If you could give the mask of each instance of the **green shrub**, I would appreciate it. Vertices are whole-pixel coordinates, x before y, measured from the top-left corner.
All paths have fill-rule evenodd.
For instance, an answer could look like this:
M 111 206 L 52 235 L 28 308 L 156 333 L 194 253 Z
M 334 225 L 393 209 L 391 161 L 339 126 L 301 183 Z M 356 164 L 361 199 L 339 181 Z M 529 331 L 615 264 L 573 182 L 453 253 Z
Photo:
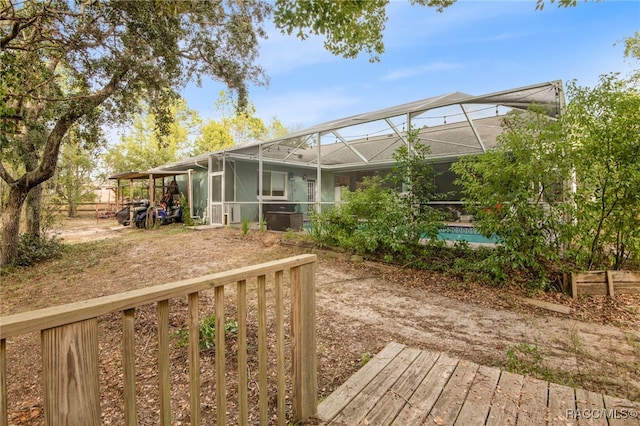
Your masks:
M 50 259 L 60 257 L 62 254 L 63 244 L 56 236 L 48 237 L 44 235 L 38 236 L 31 234 L 25 233 L 20 235 L 18 249 L 18 254 L 15 263 L 16 266 L 28 266 Z
M 415 141 L 416 131 L 411 131 L 408 136 L 413 148 L 410 155 L 408 147 L 403 146 L 394 153 L 395 165 L 386 177 L 373 176 L 364 178 L 360 188 L 353 192 L 344 190 L 342 196 L 343 202 L 322 213 L 311 215 L 311 225 L 310 236 L 322 245 L 338 246 L 360 254 L 373 254 L 381 256 L 386 260 L 402 263 L 412 262 L 423 253 L 425 241 L 437 244 L 437 234 L 442 225 L 442 214 L 426 204 L 434 198 L 433 171 L 426 159 L 428 148 Z
M 199 345 L 201 350 L 208 350 L 214 348 L 215 344 L 216 328 L 215 317 L 213 314 L 202 319 L 199 329 Z M 189 333 L 187 329 L 180 329 L 175 334 L 178 340 L 177 339 L 176 347 L 183 347 L 187 345 Z M 225 322 L 224 327 L 225 335 L 237 335 L 238 329 L 238 322 L 232 319 L 230 319 Z

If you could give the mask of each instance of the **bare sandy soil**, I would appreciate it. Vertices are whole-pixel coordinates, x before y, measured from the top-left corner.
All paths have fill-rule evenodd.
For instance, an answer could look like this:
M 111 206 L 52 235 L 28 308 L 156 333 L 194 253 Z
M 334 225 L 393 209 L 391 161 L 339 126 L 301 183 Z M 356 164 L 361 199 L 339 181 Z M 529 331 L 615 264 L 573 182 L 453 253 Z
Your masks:
M 520 372 L 636 401 L 640 401 L 640 296 L 594 297 L 575 301 L 558 294 L 532 295 L 537 298 L 573 308 L 569 316 L 522 304 L 521 296 L 531 296 L 517 290 L 496 289 L 465 282 L 441 273 L 410 271 L 371 262 L 351 262 L 346 254 L 292 246 L 282 233 L 253 231 L 244 236 L 238 228 L 191 230 L 176 224 L 149 231 L 117 227 L 114 221 L 75 221 L 66 222 L 56 230 L 64 241 L 75 245 L 71 251 L 76 259 L 65 257 L 36 267 L 12 272 L 2 277 L 1 310 L 4 315 L 100 296 L 313 251 L 319 254 L 317 274 L 317 317 L 319 384 L 320 398 L 326 396 L 388 343 L 394 341 L 428 350 L 439 351 L 486 365 L 517 368 Z M 43 420 L 38 373 L 40 364 L 37 336 L 25 336 L 8 341 L 10 419 L 15 424 L 42 424 Z M 103 418 L 111 417 L 112 424 L 121 424 L 121 392 L 119 382 L 119 316 L 113 315 L 101 320 L 101 376 L 104 383 Z M 158 415 L 152 401 L 154 395 L 153 338 L 154 312 L 151 308 L 138 312 L 136 322 L 140 342 L 139 391 L 148 396 L 139 401 L 139 424 L 155 424 Z M 176 424 L 188 423 L 188 412 L 183 405 L 187 388 L 179 368 L 171 374 L 176 400 L 172 404 Z M 184 324 L 184 301 L 172 303 L 171 325 L 177 329 Z M 203 353 L 203 388 L 210 388 L 213 372 L 206 360 L 211 354 Z M 171 361 L 184 367 L 186 354 L 177 349 Z M 214 402 L 204 404 L 205 416 L 215 410 Z

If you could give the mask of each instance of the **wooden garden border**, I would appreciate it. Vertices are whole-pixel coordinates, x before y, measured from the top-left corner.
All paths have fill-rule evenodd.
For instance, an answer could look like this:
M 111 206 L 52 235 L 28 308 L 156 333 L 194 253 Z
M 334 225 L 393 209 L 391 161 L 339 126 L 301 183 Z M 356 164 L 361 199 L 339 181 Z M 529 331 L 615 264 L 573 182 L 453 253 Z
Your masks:
M 608 295 L 613 297 L 617 294 L 636 294 L 640 293 L 640 271 L 614 271 L 609 270 L 605 271 L 571 272 L 570 291 L 573 298 L 577 298 L 580 295 Z

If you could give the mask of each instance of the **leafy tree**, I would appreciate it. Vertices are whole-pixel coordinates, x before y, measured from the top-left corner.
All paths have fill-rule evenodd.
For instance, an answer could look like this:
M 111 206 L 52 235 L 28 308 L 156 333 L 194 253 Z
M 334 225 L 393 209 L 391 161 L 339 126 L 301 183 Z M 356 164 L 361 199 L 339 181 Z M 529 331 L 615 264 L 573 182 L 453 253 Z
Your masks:
M 342 56 L 346 58 L 354 58 L 363 51 L 369 54 L 371 62 L 379 61 L 384 51 L 383 34 L 388 17 L 385 12 L 390 0 L 370 0 L 366 1 L 356 0 L 329 1 L 323 0 L 276 0 L 274 17 L 276 25 L 284 34 L 293 35 L 303 40 L 312 35 L 320 35 L 325 37 L 324 47 L 333 54 Z M 446 8 L 454 4 L 456 0 L 409 0 L 410 4 L 432 7 L 441 12 Z M 577 0 L 548 0 L 552 4 L 557 3 L 558 7 L 572 7 L 577 5 Z M 545 4 L 545 0 L 537 0 L 536 9 L 542 10 Z
M 235 142 L 232 136 L 225 125 L 214 120 L 209 120 L 201 126 L 200 132 L 200 136 L 196 138 L 194 144 L 193 155 L 197 155 L 220 150 L 224 148 L 234 146 Z
M 157 116 L 163 117 L 170 88 L 177 88 L 206 74 L 225 83 L 239 96 L 239 107 L 245 106 L 247 93 L 247 82 L 263 83 L 263 71 L 253 63 L 257 55 L 258 38 L 265 34 L 259 24 L 270 14 L 271 6 L 259 0 L 248 0 L 240 3 L 218 2 L 87 2 L 16 0 L 6 2 L 1 11 L 0 57 L 3 104 L 1 122 L 9 122 L 11 129 L 3 129 L 1 177 L 10 187 L 2 215 L 3 237 L 0 264 L 5 265 L 14 261 L 17 251 L 20 212 L 29 192 L 53 176 L 64 136 L 74 123 L 101 105 L 112 119 L 125 118 L 138 107 L 140 99 L 147 98 Z M 10 168 L 10 160 L 21 161 L 23 168 Z
M 228 95 L 225 91 L 221 91 L 215 105 L 222 117 L 219 121 L 210 120 L 201 126 L 200 135 L 195 141 L 193 151 L 194 155 L 216 151 L 228 147 L 257 140 L 266 140 L 286 135 L 288 131 L 281 122 L 274 117 L 268 126 L 259 118 L 255 116 L 256 110 L 254 104 L 249 101 L 245 110 L 238 112 L 237 102 Z
M 97 144 L 86 143 L 92 138 L 100 138 L 102 134 L 86 134 L 81 127 L 76 125 L 66 135 L 62 148 L 55 175 L 51 181 L 54 187 L 54 198 L 57 202 L 64 203 L 68 206 L 68 217 L 76 217 L 78 204 L 95 200 L 95 195 L 92 172 L 96 169 L 98 152 Z
M 640 91 L 628 81 L 618 79 L 615 75 L 601 76 L 599 85 L 593 88 L 580 87 L 573 83 L 569 84 L 567 93 L 571 100 L 567 107 L 565 121 L 566 131 L 574 146 L 573 152 L 577 181 L 577 190 L 575 202 L 577 207 L 577 228 L 580 238 L 575 241 L 580 261 L 589 269 L 602 266 L 620 269 L 630 257 L 640 257 L 640 229 L 638 225 L 640 208 Z
M 371 62 L 378 61 L 380 55 L 384 52 L 383 33 L 387 19 L 386 10 L 389 0 L 379 0 L 363 1 L 357 0 L 335 1 L 313 0 L 309 1 L 291 0 L 276 0 L 275 23 L 286 34 L 294 34 L 299 38 L 304 40 L 311 35 L 322 35 L 326 38 L 324 44 L 325 48 L 334 54 L 349 58 L 354 58 L 362 51 L 368 52 Z M 454 3 L 456 0 L 412 0 L 411 3 L 435 7 L 440 11 Z
M 186 158 L 189 154 L 190 135 L 196 132 L 201 121 L 197 113 L 189 109 L 183 99 L 172 100 L 171 106 L 167 108 L 165 124 L 166 128 L 161 134 L 157 128 L 158 117 L 149 110 L 145 113 L 135 115 L 129 133 L 121 137 L 120 142 L 110 147 L 105 155 L 105 161 L 112 172 L 117 173 L 138 170 L 145 170 Z

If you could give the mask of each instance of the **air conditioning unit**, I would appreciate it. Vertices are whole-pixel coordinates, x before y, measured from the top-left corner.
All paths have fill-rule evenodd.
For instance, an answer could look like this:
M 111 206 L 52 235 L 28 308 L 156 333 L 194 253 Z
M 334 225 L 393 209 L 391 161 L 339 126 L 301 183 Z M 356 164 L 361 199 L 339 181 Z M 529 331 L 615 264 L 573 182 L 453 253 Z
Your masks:
M 225 212 L 228 218 L 230 224 L 233 223 L 240 223 L 242 222 L 241 211 L 241 205 L 236 203 L 228 203 L 225 208 Z

